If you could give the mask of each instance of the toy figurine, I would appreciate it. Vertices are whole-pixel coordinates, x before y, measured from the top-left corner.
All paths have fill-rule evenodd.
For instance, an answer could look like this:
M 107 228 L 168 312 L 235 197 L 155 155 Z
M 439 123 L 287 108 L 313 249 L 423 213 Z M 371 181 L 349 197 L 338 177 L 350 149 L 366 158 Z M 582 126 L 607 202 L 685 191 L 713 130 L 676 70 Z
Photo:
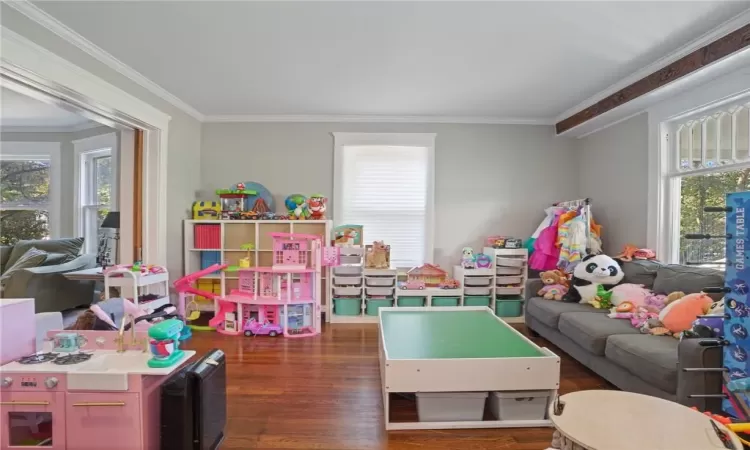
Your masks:
M 366 268 L 381 269 L 388 269 L 390 264 L 389 257 L 390 247 L 385 245 L 383 241 L 374 241 L 372 246 L 367 246 L 367 249 L 365 265 Z
M 323 220 L 326 218 L 325 215 L 327 199 L 320 194 L 313 194 L 307 201 L 308 208 L 310 212 L 310 220 Z
M 288 213 L 291 219 L 301 220 L 305 220 L 310 216 L 310 212 L 307 207 L 307 198 L 300 194 L 293 194 L 288 196 L 285 200 L 285 206 L 287 207 Z
M 463 247 L 462 252 L 461 267 L 465 269 L 472 269 L 476 268 L 476 260 L 472 247 Z

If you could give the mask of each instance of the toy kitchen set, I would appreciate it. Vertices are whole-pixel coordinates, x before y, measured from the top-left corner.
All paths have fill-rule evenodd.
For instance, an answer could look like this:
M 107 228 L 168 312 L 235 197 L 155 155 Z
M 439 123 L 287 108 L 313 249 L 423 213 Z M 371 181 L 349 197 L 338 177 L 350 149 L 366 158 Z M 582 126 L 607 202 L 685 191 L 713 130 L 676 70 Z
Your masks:
M 213 350 L 204 356 L 188 362 L 196 352 L 179 349 L 179 333 L 184 323 L 178 319 L 161 320 L 144 330 L 137 326 L 132 316 L 123 317 L 118 331 L 48 331 L 45 338 L 37 342 L 33 299 L 1 299 L 0 304 L 0 431 L 0 450 L 38 448 L 76 450 L 98 450 L 105 449 L 132 450 L 186 449 L 205 450 L 217 448 L 223 439 L 226 414 L 225 379 L 225 356 L 220 350 Z

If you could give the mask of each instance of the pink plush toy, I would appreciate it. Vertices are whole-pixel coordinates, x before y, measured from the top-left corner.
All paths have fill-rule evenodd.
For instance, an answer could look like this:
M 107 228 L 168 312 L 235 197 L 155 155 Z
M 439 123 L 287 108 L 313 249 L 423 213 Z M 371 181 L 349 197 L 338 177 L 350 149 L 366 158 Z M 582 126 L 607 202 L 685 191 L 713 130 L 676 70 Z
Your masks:
M 629 319 L 633 327 L 640 329 L 649 319 L 658 317 L 658 314 L 649 311 L 643 307 L 636 307 L 629 312 L 618 312 L 613 310 L 607 317 L 618 319 Z
M 611 301 L 614 306 L 617 306 L 626 301 L 631 303 L 636 307 L 641 307 L 645 305 L 645 300 L 647 296 L 652 295 L 652 292 L 644 287 L 645 286 L 638 284 L 626 283 L 615 286 L 611 290 L 612 294 Z

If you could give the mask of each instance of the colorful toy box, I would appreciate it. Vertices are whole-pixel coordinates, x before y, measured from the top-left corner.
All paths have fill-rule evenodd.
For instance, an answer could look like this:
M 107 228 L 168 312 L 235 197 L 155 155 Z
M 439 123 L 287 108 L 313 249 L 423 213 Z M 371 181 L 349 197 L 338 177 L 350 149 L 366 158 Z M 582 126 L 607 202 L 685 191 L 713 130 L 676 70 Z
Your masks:
M 192 206 L 193 218 L 195 220 L 215 220 L 220 219 L 221 215 L 221 206 L 219 202 L 215 201 L 195 201 Z

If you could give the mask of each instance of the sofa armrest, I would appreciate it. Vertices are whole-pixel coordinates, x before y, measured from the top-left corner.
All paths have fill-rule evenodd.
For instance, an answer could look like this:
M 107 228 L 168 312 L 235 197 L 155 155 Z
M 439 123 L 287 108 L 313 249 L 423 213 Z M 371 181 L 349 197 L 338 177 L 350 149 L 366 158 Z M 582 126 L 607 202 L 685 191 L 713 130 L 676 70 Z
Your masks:
M 691 395 L 722 394 L 722 373 L 717 371 L 688 371 L 684 369 L 703 368 L 721 368 L 723 363 L 721 346 L 704 347 L 699 344 L 705 339 L 682 339 L 678 346 L 677 402 L 687 406 L 694 406 L 703 411 L 710 411 L 715 412 L 721 410 L 721 398 L 690 398 Z
M 525 284 L 524 295 L 524 300 L 527 301 L 531 298 L 538 297 L 537 293 L 544 285 L 541 279 L 537 278 L 532 278 L 527 280 Z
M 72 261 L 60 265 L 44 266 L 20 270 L 12 274 L 3 288 L 3 298 L 34 298 L 36 313 L 60 311 L 78 306 L 89 306 L 94 298 L 94 281 L 76 281 L 65 278 L 63 273 L 95 267 L 96 259 L 94 255 L 82 255 Z

